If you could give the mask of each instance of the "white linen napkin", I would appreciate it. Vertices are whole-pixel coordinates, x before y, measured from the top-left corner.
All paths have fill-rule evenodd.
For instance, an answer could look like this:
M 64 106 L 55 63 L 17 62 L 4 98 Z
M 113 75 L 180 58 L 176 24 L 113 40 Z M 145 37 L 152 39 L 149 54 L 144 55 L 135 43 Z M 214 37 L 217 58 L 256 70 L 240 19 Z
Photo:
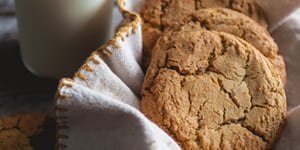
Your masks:
M 118 0 L 119 6 L 124 18 L 129 23 L 125 26 L 120 28 L 113 38 L 99 49 L 94 51 L 74 76 L 72 79 L 62 79 L 59 84 L 55 103 L 56 107 L 56 114 L 58 126 L 58 136 L 57 149 L 83 150 L 104 149 L 159 150 L 179 150 L 180 148 L 175 141 L 156 125 L 150 121 L 139 111 L 140 99 L 140 91 L 144 75 L 140 67 L 142 45 L 141 30 L 141 20 L 137 13 L 143 4 L 143 0 Z M 273 34 L 280 47 L 285 50 L 280 52 L 287 58 L 288 78 L 288 85 L 287 90 L 290 90 L 292 94 L 288 93 L 288 99 L 289 109 L 295 108 L 289 114 L 287 124 L 274 149 L 281 149 L 284 145 L 289 145 L 290 150 L 300 149 L 300 145 L 295 142 L 300 140 L 300 132 L 297 124 L 300 124 L 300 107 L 293 108 L 300 104 L 300 94 L 293 88 L 298 86 L 299 91 L 300 71 L 298 65 L 300 61 L 297 57 L 300 57 L 300 32 L 299 16 L 284 17 L 289 15 L 300 5 L 299 0 L 295 1 L 291 1 L 278 0 L 278 3 L 273 0 L 261 1 L 261 7 L 265 9 Z M 272 12 L 274 8 L 286 12 L 280 15 L 274 15 Z M 282 35 L 290 37 L 286 41 Z M 291 44 L 284 44 L 287 42 Z

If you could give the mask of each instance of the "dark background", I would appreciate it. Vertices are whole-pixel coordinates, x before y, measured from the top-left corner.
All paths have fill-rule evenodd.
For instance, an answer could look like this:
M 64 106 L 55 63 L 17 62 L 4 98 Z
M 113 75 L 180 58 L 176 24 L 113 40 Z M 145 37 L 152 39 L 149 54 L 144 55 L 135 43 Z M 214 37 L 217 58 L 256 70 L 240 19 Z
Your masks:
M 0 0 L 0 117 L 11 113 L 29 111 L 41 112 L 45 112 L 54 117 L 53 108 L 53 102 L 54 94 L 56 90 L 58 79 L 44 79 L 36 77 L 26 70 L 21 60 L 20 53 L 17 30 L 17 24 L 13 0 Z
M 35 76 L 28 71 L 24 66 L 21 59 L 18 39 L 17 22 L 14 5 L 14 0 L 0 0 L 0 117 L 11 113 L 20 112 L 33 112 L 47 112 L 50 116 L 54 116 L 53 106 L 54 102 L 54 97 L 59 79 L 54 79 L 40 78 Z M 120 22 L 121 16 L 118 11 L 118 10 L 115 4 L 114 10 L 113 29 Z
M 48 117 L 43 127 L 44 130 L 41 134 L 31 137 L 30 141 L 32 146 L 36 149 L 41 149 L 48 150 L 54 149 L 56 133 L 56 129 L 54 107 L 54 98 L 59 80 L 58 78 L 41 78 L 34 75 L 26 69 L 21 59 L 20 50 L 20 44 L 18 38 L 18 34 L 17 19 L 14 4 L 14 0 L 0 0 L 0 118 L 6 115 L 23 112 L 40 112 L 48 114 Z M 113 28 L 115 28 L 119 23 L 121 16 L 115 4 L 113 18 Z

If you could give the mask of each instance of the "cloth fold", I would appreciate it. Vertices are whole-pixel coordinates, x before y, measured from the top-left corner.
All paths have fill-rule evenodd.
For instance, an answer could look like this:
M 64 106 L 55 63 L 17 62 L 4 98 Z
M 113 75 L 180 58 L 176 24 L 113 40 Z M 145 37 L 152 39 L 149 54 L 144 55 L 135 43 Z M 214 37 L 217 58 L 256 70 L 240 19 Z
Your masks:
M 126 149 L 173 150 L 180 149 L 176 142 L 161 129 L 144 116 L 139 110 L 140 100 L 140 91 L 144 76 L 140 66 L 142 47 L 141 29 L 142 21 L 138 13 L 145 0 L 119 0 L 118 2 L 123 18 L 128 23 L 124 27 L 120 27 L 118 31 L 112 39 L 100 48 L 94 51 L 91 55 L 77 72 L 72 79 L 62 79 L 58 87 L 55 104 L 56 106 L 56 115 L 58 126 L 58 134 L 57 149 L 68 149 L 72 150 L 77 149 L 85 150 L 98 149 Z M 300 57 L 300 39 L 299 37 L 300 25 L 298 21 L 300 17 L 290 13 L 295 11 L 300 5 L 299 0 L 291 1 L 278 0 L 276 4 L 271 0 L 262 0 L 258 2 L 265 11 L 270 25 L 270 30 L 282 50 L 279 52 L 286 57 L 288 73 L 287 88 L 289 109 L 291 110 L 287 119 L 287 124 L 274 147 L 276 149 L 289 148 L 288 150 L 300 149 L 296 142 L 300 140 L 300 132 L 298 127 L 300 115 L 300 107 L 296 107 L 300 104 L 298 92 L 294 88 L 298 86 L 296 81 L 300 81 L 300 73 L 298 65 L 300 61 L 297 57 Z M 283 36 L 289 36 L 288 42 Z M 290 94 L 289 91 L 297 94 Z M 274 12 L 275 8 L 279 12 Z M 284 13 L 278 13 L 282 11 L 284 9 Z M 285 44 L 289 42 L 292 44 Z
M 275 0 L 277 1 L 271 0 L 257 0 L 257 2 L 264 11 L 269 25 L 269 30 L 272 32 L 282 24 L 288 16 L 290 16 L 300 5 L 300 0 Z
M 65 148 L 72 150 L 78 149 L 82 150 L 103 149 L 134 149 L 138 150 L 145 149 L 170 149 L 174 150 L 179 149 L 178 145 L 165 133 L 149 120 L 135 108 L 120 101 L 113 99 L 105 94 L 92 90 L 85 86 L 79 84 L 73 81 L 62 80 L 63 87 L 61 95 L 68 95 L 68 98 L 57 103 L 58 107 L 63 107 L 69 109 L 65 112 L 57 114 L 60 116 L 63 115 L 68 118 L 58 120 L 60 125 L 67 121 L 68 130 L 61 128 L 59 135 L 62 137 L 59 142 L 62 149 Z M 70 88 L 69 84 L 73 84 Z

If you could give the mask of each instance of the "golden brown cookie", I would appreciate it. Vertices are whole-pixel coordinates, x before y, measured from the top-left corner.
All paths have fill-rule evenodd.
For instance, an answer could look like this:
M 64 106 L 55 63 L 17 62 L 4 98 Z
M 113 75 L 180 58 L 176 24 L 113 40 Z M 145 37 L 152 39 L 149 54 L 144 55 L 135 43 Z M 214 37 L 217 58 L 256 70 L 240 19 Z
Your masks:
M 205 8 L 213 8 L 217 7 L 228 8 L 242 13 L 250 17 L 255 20 L 260 24 L 265 27 L 267 27 L 267 23 L 262 11 L 256 3 L 255 0 L 170 0 L 145 0 L 144 5 L 141 11 L 141 15 L 145 22 L 150 23 L 154 27 L 162 27 L 162 28 L 172 22 L 180 21 L 178 17 L 189 14 L 197 10 Z
M 151 60 L 152 50 L 157 40 L 161 34 L 161 30 L 160 30 L 157 28 L 152 28 L 150 24 L 146 23 L 144 23 L 142 27 L 142 33 L 143 31 L 142 38 L 143 39 L 142 42 L 143 46 L 142 57 L 142 67 L 145 71 L 148 66 Z
M 221 33 L 213 31 L 201 30 L 192 31 L 188 30 L 179 31 L 167 31 L 162 34 L 155 46 L 152 60 L 145 77 L 142 89 L 141 111 L 151 120 L 157 124 L 165 131 L 176 140 L 183 149 L 247 149 L 260 150 L 269 148 L 274 142 L 283 124 L 286 113 L 286 99 L 284 90 L 279 75 L 273 68 L 269 60 L 260 53 L 255 47 L 241 39 L 226 33 Z
M 177 22 L 181 22 L 180 17 L 187 15 L 201 9 L 206 8 L 211 8 L 218 7 L 229 8 L 242 13 L 249 16 L 260 24 L 267 29 L 267 24 L 264 16 L 261 10 L 255 2 L 254 0 L 196 0 L 198 1 L 192 0 L 174 0 L 170 1 L 164 0 L 146 0 L 143 7 L 141 11 L 141 15 L 146 25 L 143 28 L 143 45 L 145 60 L 142 62 L 146 62 L 143 67 L 145 71 L 148 65 L 147 61 L 148 57 L 147 56 L 151 54 L 151 51 L 154 45 L 151 43 L 155 43 L 157 39 L 154 38 L 160 35 L 158 31 L 163 31 L 165 27 L 169 26 L 169 25 Z
M 284 85 L 286 81 L 286 70 L 284 61 L 282 56 L 278 55 L 278 46 L 267 30 L 263 28 L 251 19 L 237 12 L 233 11 L 229 9 L 221 8 L 212 8 L 208 9 L 203 9 L 189 15 L 185 16 L 181 18 L 182 22 L 170 25 L 170 28 L 185 28 L 186 30 L 190 30 L 203 29 L 229 33 L 243 39 L 251 44 L 255 47 L 265 56 L 270 60 L 272 64 L 280 74 Z
M 278 47 L 266 29 L 263 28 L 254 21 L 246 16 L 242 14 L 232 10 L 223 8 L 210 8 L 206 9 L 202 9 L 188 15 L 184 16 L 180 18 L 181 22 L 174 22 L 169 24 L 168 28 L 174 29 L 178 28 L 182 28 L 186 30 L 194 30 L 201 29 L 212 30 L 229 33 L 241 38 L 245 40 L 254 46 L 267 57 L 270 59 L 273 65 L 279 72 L 282 78 L 283 83 L 285 84 L 286 76 L 286 70 L 284 61 L 282 56 L 278 55 Z M 149 42 L 149 44 L 156 43 L 149 41 L 158 39 L 160 33 L 150 34 L 149 29 L 145 31 L 148 38 L 143 38 L 145 39 L 144 43 Z M 146 58 L 151 56 L 151 49 L 145 49 L 144 56 L 144 62 L 146 67 L 149 62 L 150 58 Z M 147 47 L 151 47 L 148 45 L 144 45 Z
M 25 150 L 42 149 L 46 150 L 47 149 L 54 149 L 55 141 L 55 123 L 54 119 L 50 119 L 46 114 L 40 113 L 15 113 L 17 114 L 12 114 L 4 117 L 0 119 L 0 149 L 7 150 Z

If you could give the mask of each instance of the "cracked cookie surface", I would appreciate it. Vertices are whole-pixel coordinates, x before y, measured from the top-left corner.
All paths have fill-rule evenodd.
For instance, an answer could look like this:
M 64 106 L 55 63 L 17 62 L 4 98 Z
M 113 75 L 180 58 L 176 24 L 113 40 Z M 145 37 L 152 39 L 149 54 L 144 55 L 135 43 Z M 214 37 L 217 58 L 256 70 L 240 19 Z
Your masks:
M 40 113 L 15 113 L 17 114 L 12 114 L 4 117 L 0 119 L 0 149 L 15 150 L 19 150 L 48 149 L 53 149 L 54 147 L 55 139 L 54 141 L 55 136 L 55 132 L 52 134 L 43 135 L 48 137 L 45 138 L 41 136 L 45 129 L 45 123 L 50 124 L 48 121 L 49 119 L 46 114 Z M 46 139 L 49 140 L 49 138 L 53 138 L 52 142 L 48 141 L 41 141 Z M 52 126 L 55 128 L 55 124 L 54 119 L 52 123 L 51 121 Z
M 286 70 L 284 61 L 282 56 L 278 55 L 278 46 L 268 32 L 268 31 L 263 28 L 251 19 L 237 12 L 228 9 L 222 8 L 210 8 L 206 9 L 202 9 L 185 16 L 179 17 L 180 22 L 176 22 L 170 23 L 168 27 L 164 30 L 182 28 L 186 30 L 192 30 L 203 29 L 229 33 L 243 39 L 251 44 L 259 50 L 264 56 L 268 57 L 272 64 L 280 74 L 284 85 L 286 81 Z M 145 67 L 147 67 L 150 62 L 152 50 L 149 46 L 154 46 L 161 33 L 145 24 L 144 34 L 144 47 L 149 47 L 144 50 L 143 61 Z
M 162 34 L 154 49 L 154 54 L 144 80 L 142 92 L 141 110 L 148 118 L 157 124 L 165 131 L 176 140 L 179 145 L 184 149 L 253 149 L 257 150 L 270 148 L 279 133 L 284 121 L 286 114 L 286 98 L 279 74 L 273 69 L 271 64 L 256 48 L 244 41 L 229 34 L 202 30 L 192 31 L 184 30 L 182 31 L 168 31 Z
M 283 57 L 278 54 L 278 46 L 267 30 L 266 30 L 260 26 L 254 21 L 247 17 L 241 14 L 231 10 L 222 8 L 212 8 L 208 9 L 203 9 L 183 17 L 179 20 L 183 20 L 179 23 L 170 24 L 170 28 L 182 28 L 186 30 L 192 30 L 203 29 L 229 33 L 243 39 L 244 40 L 251 44 L 257 49 L 265 56 L 268 58 L 274 67 L 279 73 L 283 82 L 283 85 L 285 85 L 286 79 L 286 69 Z
M 214 7 L 228 8 L 244 14 L 255 20 L 260 24 L 266 28 L 267 26 L 266 20 L 261 9 L 259 7 L 254 0 L 145 0 L 144 5 L 141 11 L 141 15 L 145 22 L 149 23 L 153 26 L 162 28 L 170 23 L 179 21 L 177 17 L 180 17 L 201 9 L 206 8 L 216 8 Z
M 199 10 L 206 8 L 214 8 L 216 7 L 229 8 L 239 12 L 243 13 L 248 16 L 255 20 L 264 27 L 267 28 L 266 22 L 262 12 L 259 8 L 257 4 L 252 0 L 146 0 L 143 7 L 141 11 L 141 15 L 144 21 L 143 30 L 143 43 L 144 55 L 149 56 L 152 54 L 148 53 L 153 47 L 156 40 L 150 40 L 160 35 L 161 31 L 163 31 L 165 27 L 169 26 L 171 24 L 182 21 L 179 18 Z M 147 63 L 146 63 L 144 68 L 147 68 Z M 149 57 L 145 57 L 146 61 Z

